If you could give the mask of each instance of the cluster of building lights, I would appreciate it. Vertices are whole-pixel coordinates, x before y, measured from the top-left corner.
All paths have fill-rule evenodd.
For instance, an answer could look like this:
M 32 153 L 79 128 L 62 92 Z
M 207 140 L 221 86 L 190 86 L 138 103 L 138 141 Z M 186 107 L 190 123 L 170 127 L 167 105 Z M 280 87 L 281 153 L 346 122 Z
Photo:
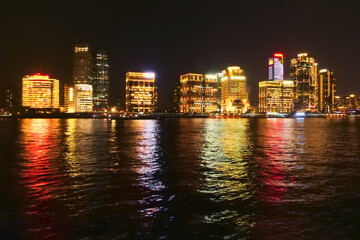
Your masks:
M 319 70 L 316 61 L 306 53 L 301 53 L 290 61 L 290 79 L 284 79 L 284 53 L 274 53 L 268 60 L 268 79 L 259 83 L 259 102 L 256 110 L 250 106 L 248 96 L 247 78 L 244 70 L 238 66 L 231 66 L 218 73 L 212 74 L 190 73 L 181 75 L 176 85 L 174 95 L 175 111 L 182 113 L 209 113 L 213 112 L 232 113 L 244 113 L 250 110 L 265 113 L 289 113 L 295 111 L 301 112 L 308 111 L 318 111 L 324 113 L 335 111 L 341 106 L 356 107 L 356 95 L 350 95 L 343 98 L 336 96 L 336 80 L 332 69 L 324 68 Z M 85 44 L 75 45 L 74 52 L 74 75 L 73 84 L 65 85 L 64 98 L 64 112 L 84 112 L 103 111 L 109 109 L 108 99 L 109 85 L 107 55 L 103 52 L 97 52 L 96 59 L 97 73 L 93 76 L 90 64 L 92 61 L 89 47 Z M 27 108 L 44 109 L 60 109 L 60 85 L 58 80 L 44 74 L 25 75 L 22 82 L 22 105 Z M 127 72 L 126 77 L 126 112 L 155 112 L 157 103 L 157 90 L 155 84 L 155 72 Z

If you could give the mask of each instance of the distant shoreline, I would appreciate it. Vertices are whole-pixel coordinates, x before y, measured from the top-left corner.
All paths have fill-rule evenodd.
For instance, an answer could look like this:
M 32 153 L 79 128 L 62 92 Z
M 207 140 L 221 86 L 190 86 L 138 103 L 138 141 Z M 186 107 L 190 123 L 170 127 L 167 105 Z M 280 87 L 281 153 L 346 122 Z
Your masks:
M 20 119 L 43 118 L 74 119 L 105 119 L 128 120 L 140 120 L 153 119 L 157 120 L 166 119 L 193 118 L 200 118 L 223 119 L 229 119 L 252 118 L 332 118 L 336 119 L 351 118 L 360 118 L 360 115 L 331 114 L 308 114 L 303 116 L 289 115 L 279 115 L 253 114 L 255 113 L 247 114 L 236 114 L 227 116 L 222 115 L 208 114 L 194 114 L 166 113 L 144 114 L 131 113 L 133 114 L 115 113 L 105 115 L 98 113 L 55 113 L 53 114 L 37 114 L 15 115 L 0 115 L 0 118 L 7 119 Z

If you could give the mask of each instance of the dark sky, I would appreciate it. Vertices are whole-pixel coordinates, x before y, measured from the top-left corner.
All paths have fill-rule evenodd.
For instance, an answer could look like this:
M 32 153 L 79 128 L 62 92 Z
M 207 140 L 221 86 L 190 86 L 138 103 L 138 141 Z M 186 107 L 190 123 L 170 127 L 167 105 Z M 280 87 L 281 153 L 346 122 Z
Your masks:
M 110 56 L 111 95 L 124 95 L 125 75 L 127 71 L 155 71 L 159 93 L 160 107 L 168 106 L 173 83 L 180 75 L 188 72 L 203 73 L 212 73 L 220 71 L 230 65 L 238 65 L 246 71 L 252 103 L 257 100 L 258 82 L 267 79 L 267 59 L 275 50 L 285 53 L 285 77 L 289 76 L 290 59 L 298 53 L 306 51 L 315 58 L 321 68 L 329 67 L 334 69 L 337 79 L 337 94 L 360 93 L 359 69 L 360 61 L 360 10 L 350 1 L 283 1 L 279 0 L 269 1 L 195 1 L 170 0 L 166 1 L 140 1 L 136 0 L 126 1 L 48 1 L 7 1 L 0 6 L 0 54 L 1 58 L 0 71 L 0 88 L 10 84 L 20 86 L 22 76 L 34 71 L 43 70 L 64 82 L 72 81 L 72 50 L 76 39 L 86 39 L 94 46 L 101 46 L 107 48 Z

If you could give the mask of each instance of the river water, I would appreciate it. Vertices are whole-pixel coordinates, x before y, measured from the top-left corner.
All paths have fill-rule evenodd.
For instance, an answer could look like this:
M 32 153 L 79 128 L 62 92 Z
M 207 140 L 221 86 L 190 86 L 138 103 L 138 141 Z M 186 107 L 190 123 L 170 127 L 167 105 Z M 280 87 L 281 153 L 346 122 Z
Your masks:
M 0 119 L 0 239 L 360 239 L 360 119 L 178 119 L 156 120 L 59 119 Z

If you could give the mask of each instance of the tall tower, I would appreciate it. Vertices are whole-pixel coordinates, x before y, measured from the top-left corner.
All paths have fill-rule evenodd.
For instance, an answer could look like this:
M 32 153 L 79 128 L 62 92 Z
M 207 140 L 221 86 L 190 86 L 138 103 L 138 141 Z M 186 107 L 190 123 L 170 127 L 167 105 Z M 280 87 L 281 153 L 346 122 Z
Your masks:
M 334 72 L 330 69 L 322 69 L 319 71 L 318 94 L 318 98 L 319 102 L 318 106 L 318 110 L 325 113 L 328 113 L 332 111 L 336 110 L 335 101 L 335 97 L 336 89 L 335 91 L 336 83 L 335 85 L 336 80 L 334 76 Z
M 283 80 L 284 78 L 284 68 L 283 66 L 284 62 L 284 58 L 282 53 L 274 53 L 272 58 L 269 58 L 269 80 Z
M 314 58 L 309 57 L 307 53 L 299 53 L 296 58 L 291 59 L 291 71 L 290 76 L 292 81 L 293 80 L 295 84 L 294 91 L 295 96 L 294 103 L 294 107 L 296 111 L 303 111 L 311 109 L 315 109 L 318 103 L 317 96 L 318 87 L 317 84 L 317 64 Z
M 249 105 L 248 99 L 247 84 L 246 78 L 244 70 L 237 66 L 231 66 L 226 69 L 222 71 L 223 76 L 221 79 L 221 111 L 228 113 L 241 113 L 246 112 L 247 108 Z
M 94 68 L 93 81 L 93 97 L 94 111 L 102 111 L 107 108 L 108 108 L 109 102 L 108 104 L 109 98 L 109 73 L 108 56 L 106 50 L 102 49 L 97 49 L 96 54 L 94 58 L 94 63 L 93 70 Z
M 87 43 L 77 43 L 74 48 L 73 65 L 73 83 L 76 84 L 92 84 L 92 80 L 91 61 L 91 55 L 89 47 Z
M 73 86 L 74 100 L 73 98 L 75 112 L 91 112 L 93 109 L 93 86 L 92 88 L 93 81 L 92 74 L 93 76 L 92 67 L 92 61 L 91 54 L 88 43 L 81 42 L 83 43 L 77 43 L 74 48 L 73 65 Z M 66 98 L 65 101 L 69 101 Z M 91 96 L 89 95 L 91 91 Z

